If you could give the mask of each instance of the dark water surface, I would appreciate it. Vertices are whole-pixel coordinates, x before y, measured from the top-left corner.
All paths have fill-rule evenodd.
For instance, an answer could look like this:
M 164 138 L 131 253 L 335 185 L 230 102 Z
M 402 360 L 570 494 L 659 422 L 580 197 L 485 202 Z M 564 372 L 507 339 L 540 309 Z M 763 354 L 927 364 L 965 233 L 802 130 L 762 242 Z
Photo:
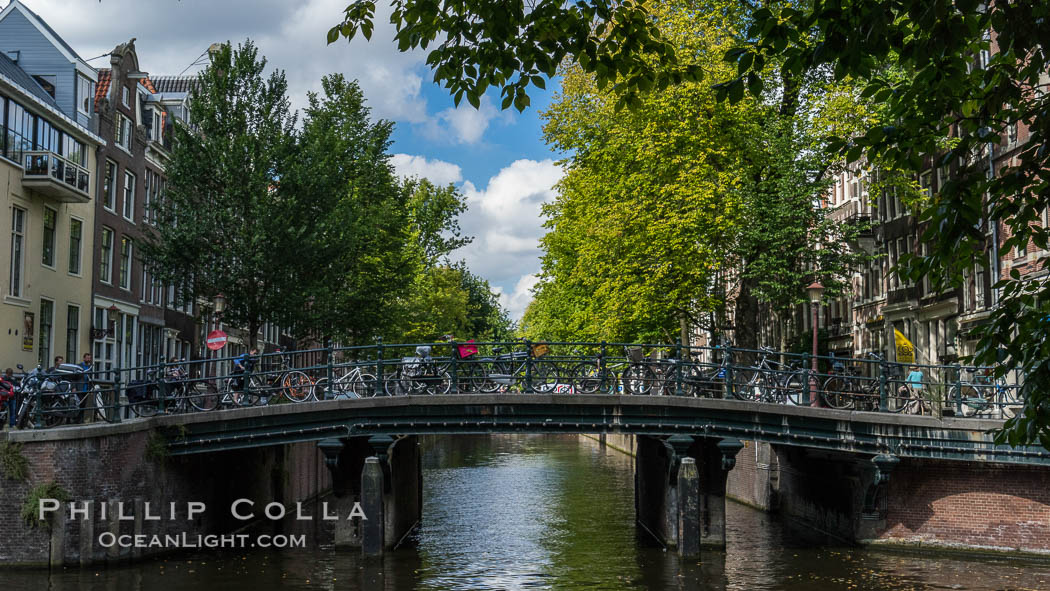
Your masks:
M 634 525 L 633 470 L 631 457 L 570 436 L 496 436 L 425 439 L 424 444 L 424 521 L 412 543 L 377 562 L 365 562 L 354 551 L 337 552 L 330 546 L 331 532 L 320 529 L 324 524 L 308 525 L 308 550 L 214 552 L 101 570 L 45 572 L 0 570 L 0 591 L 39 589 L 116 591 L 195 590 L 265 591 L 270 589 L 383 590 L 509 590 L 688 589 L 717 591 L 888 590 L 1050 590 L 1050 562 L 964 556 L 910 555 L 828 546 L 799 538 L 765 514 L 731 503 L 728 508 L 728 551 L 705 553 L 699 563 L 681 563 L 674 554 L 639 538 Z

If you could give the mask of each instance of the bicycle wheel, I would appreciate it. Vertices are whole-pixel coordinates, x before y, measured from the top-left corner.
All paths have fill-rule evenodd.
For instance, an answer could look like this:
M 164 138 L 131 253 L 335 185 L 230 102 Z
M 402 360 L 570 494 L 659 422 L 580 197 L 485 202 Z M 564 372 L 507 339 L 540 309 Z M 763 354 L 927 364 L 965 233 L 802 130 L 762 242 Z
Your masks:
M 162 408 L 163 402 L 160 398 L 160 394 L 159 389 L 156 384 L 145 384 L 145 398 L 130 404 L 131 412 L 139 417 L 145 418 L 155 416 Z
M 988 411 L 993 406 L 989 398 L 994 397 L 994 393 L 982 385 L 979 389 L 971 384 L 964 384 L 960 387 L 952 387 L 949 392 L 949 398 L 947 403 L 952 406 L 957 404 L 961 404 L 962 416 L 973 416 L 980 413 Z
M 492 375 L 501 375 L 508 372 L 500 363 L 492 359 L 483 359 L 477 362 L 483 376 L 480 381 L 479 390 L 483 393 L 497 393 L 501 388 L 502 384 L 493 379 Z
M 460 372 L 458 384 L 461 392 L 465 392 L 474 393 L 483 392 L 487 378 L 485 367 L 479 362 L 468 359 L 459 361 L 456 370 Z
M 432 395 L 444 395 L 449 393 L 451 389 L 451 376 L 447 370 L 443 368 L 437 368 L 435 376 L 429 376 L 422 382 L 423 388 L 421 393 Z
M 1017 387 L 998 385 L 997 390 L 996 399 L 999 410 L 1000 418 L 1007 419 L 1015 417 L 1023 409 L 1023 401 L 1018 395 L 1018 391 Z
M 186 385 L 185 391 L 190 406 L 198 411 L 210 411 L 218 408 L 219 398 L 216 388 L 210 382 L 194 382 Z
M 283 375 L 281 382 L 282 387 L 281 392 L 286 399 L 294 403 L 301 403 L 309 400 L 313 390 L 313 382 L 303 371 L 291 371 Z
M 826 406 L 834 409 L 847 410 L 853 408 L 853 396 L 850 392 L 851 388 L 851 380 L 838 376 L 833 376 L 826 380 L 820 393 L 822 399 Z
M 655 375 L 648 366 L 638 363 L 631 363 L 624 371 L 621 377 L 624 389 L 624 393 L 630 395 L 649 395 L 652 391 L 653 385 L 655 382 Z
M 915 414 L 918 409 L 918 402 L 910 389 L 904 386 L 894 388 L 892 384 L 887 384 L 887 411 L 892 413 Z
M 808 405 L 808 381 L 804 372 L 800 371 L 796 371 L 786 375 L 782 383 L 782 387 L 787 403 L 798 406 Z
M 579 364 L 572 370 L 570 381 L 575 393 L 584 394 L 593 394 L 602 390 L 602 386 L 604 381 L 600 372 L 600 365 L 596 362 L 584 362 Z
M 361 372 L 357 374 L 350 380 L 343 394 L 349 397 L 361 398 L 374 396 L 377 392 L 377 378 L 371 374 Z
M 238 406 L 247 407 L 264 405 L 269 402 L 272 393 L 268 391 L 270 387 L 260 377 L 253 375 L 245 378 L 245 386 L 243 392 L 231 392 L 231 398 Z
M 534 362 L 532 372 L 532 388 L 535 392 L 544 393 L 553 391 L 558 381 L 558 375 L 562 372 L 555 364 L 551 363 Z

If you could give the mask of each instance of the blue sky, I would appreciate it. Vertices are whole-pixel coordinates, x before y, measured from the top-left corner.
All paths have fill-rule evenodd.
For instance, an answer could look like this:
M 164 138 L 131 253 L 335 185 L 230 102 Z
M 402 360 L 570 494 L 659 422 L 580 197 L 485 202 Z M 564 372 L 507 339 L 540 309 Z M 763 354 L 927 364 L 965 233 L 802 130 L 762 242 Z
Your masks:
M 469 209 L 460 221 L 465 232 L 476 237 L 474 243 L 453 254 L 492 283 L 515 319 L 521 316 L 539 268 L 538 240 L 543 234 L 540 206 L 554 197 L 551 188 L 561 176 L 557 158 L 543 143 L 539 111 L 549 103 L 551 91 L 532 92 L 532 107 L 523 113 L 498 110 L 499 94 L 492 91 L 477 111 L 464 102 L 456 109 L 446 90 L 433 83 L 423 52 L 399 53 L 393 41 L 388 6 L 378 1 L 372 41 L 326 43 L 325 33 L 337 22 L 349 0 L 180 0 L 21 0 L 41 16 L 86 60 L 103 54 L 134 37 L 142 70 L 157 75 L 179 74 L 214 42 L 253 39 L 272 66 L 286 71 L 293 108 L 303 107 L 307 92 L 319 90 L 320 76 L 336 71 L 359 81 L 375 116 L 395 121 L 393 162 L 399 174 L 425 176 L 438 183 L 454 183 L 466 196 Z M 108 57 L 90 61 L 96 67 L 108 67 Z

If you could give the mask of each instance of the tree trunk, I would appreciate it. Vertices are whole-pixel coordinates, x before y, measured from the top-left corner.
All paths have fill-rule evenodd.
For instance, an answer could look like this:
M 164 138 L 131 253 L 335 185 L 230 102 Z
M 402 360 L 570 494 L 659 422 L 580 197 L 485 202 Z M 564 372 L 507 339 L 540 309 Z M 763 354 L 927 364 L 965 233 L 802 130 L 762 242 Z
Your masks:
M 739 283 L 739 290 L 735 298 L 734 307 L 735 346 L 754 350 L 758 346 L 757 338 L 759 319 L 758 301 L 753 294 L 753 286 L 756 281 L 755 279 L 742 276 Z
M 260 326 L 260 322 L 252 320 L 249 324 L 248 330 L 249 334 L 248 339 L 249 351 L 253 349 L 257 349 L 258 341 L 258 334 Z

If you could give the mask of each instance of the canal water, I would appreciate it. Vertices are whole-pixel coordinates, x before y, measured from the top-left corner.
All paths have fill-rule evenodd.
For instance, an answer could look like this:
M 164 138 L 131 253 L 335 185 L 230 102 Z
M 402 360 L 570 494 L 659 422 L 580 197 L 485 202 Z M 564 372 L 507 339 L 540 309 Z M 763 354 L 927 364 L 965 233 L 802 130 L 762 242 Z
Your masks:
M 409 542 L 380 561 L 365 562 L 354 551 L 335 553 L 323 523 L 309 526 L 307 550 L 215 552 L 179 556 L 125 567 L 83 571 L 72 569 L 56 572 L 0 570 L 0 590 L 121 591 L 195 590 L 266 591 L 271 589 L 378 590 L 640 590 L 769 591 L 1012 590 L 1050 590 L 1050 562 L 966 556 L 904 554 L 840 547 L 794 534 L 766 514 L 732 503 L 727 507 L 728 532 L 726 552 L 706 552 L 698 562 L 685 562 L 637 534 L 633 519 L 633 470 L 631 457 L 577 436 L 519 436 L 432 438 L 424 440 L 424 519 L 421 527 Z

